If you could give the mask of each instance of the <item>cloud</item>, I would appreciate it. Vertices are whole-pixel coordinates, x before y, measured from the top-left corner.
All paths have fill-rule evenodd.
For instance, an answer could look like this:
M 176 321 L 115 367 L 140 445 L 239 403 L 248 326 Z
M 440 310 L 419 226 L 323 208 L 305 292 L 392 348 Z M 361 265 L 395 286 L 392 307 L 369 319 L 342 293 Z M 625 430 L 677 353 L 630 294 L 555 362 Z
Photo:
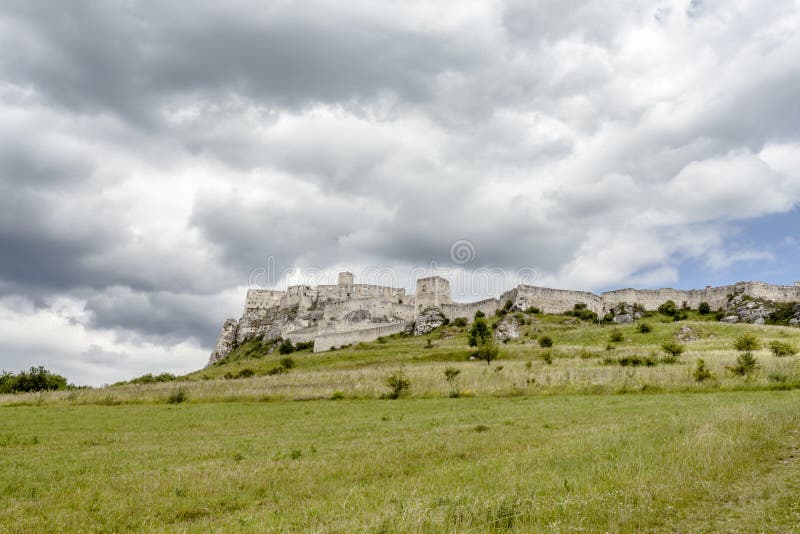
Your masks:
M 382 2 L 210 2 L 162 3 L 143 0 L 119 4 L 27 2 L 13 0 L 0 7 L 0 291 L 7 325 L 53 324 L 55 302 L 69 301 L 80 313 L 55 329 L 73 337 L 68 351 L 44 344 L 33 333 L 0 343 L 6 362 L 20 368 L 39 362 L 44 350 L 72 362 L 71 372 L 92 381 L 119 374 L 112 368 L 160 370 L 163 358 L 196 356 L 201 366 L 225 315 L 239 315 L 246 281 L 270 260 L 278 273 L 297 266 L 322 276 L 343 267 L 395 266 L 402 281 L 419 266 L 451 266 L 450 244 L 465 238 L 475 247 L 475 259 L 465 268 L 531 269 L 542 283 L 585 289 L 602 289 L 618 285 L 682 285 L 686 264 L 700 266 L 709 277 L 736 271 L 738 265 L 775 267 L 783 258 L 757 240 L 741 241 L 748 228 L 777 214 L 793 214 L 800 200 L 800 103 L 800 8 L 791 0 L 768 3 L 670 0 L 643 2 L 546 1 Z M 742 271 L 745 278 L 763 271 Z

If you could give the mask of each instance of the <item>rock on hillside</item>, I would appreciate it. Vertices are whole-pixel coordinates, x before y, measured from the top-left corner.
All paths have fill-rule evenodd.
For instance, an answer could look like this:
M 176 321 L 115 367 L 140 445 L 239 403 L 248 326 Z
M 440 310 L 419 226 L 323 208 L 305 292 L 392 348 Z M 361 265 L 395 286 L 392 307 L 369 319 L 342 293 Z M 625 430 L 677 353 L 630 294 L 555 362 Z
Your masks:
M 521 323 L 519 319 L 512 315 L 506 315 L 502 320 L 498 322 L 495 333 L 495 337 L 498 342 L 504 343 L 512 339 L 518 339 L 520 336 L 520 329 Z
M 442 311 L 437 308 L 428 308 L 419 314 L 414 324 L 414 335 L 423 335 L 428 333 L 436 328 L 445 324 L 446 319 Z

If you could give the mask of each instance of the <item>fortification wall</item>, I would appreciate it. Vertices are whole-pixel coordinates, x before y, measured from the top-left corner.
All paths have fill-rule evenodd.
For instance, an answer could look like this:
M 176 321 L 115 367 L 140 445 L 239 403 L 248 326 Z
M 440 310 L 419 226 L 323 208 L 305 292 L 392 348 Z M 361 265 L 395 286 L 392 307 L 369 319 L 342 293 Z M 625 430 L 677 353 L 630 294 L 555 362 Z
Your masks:
M 513 305 L 523 310 L 531 306 L 539 308 L 544 313 L 561 313 L 574 309 L 575 304 L 581 303 L 586 304 L 587 308 L 599 314 L 603 313 L 603 301 L 601 297 L 590 292 L 552 289 L 534 286 L 521 285 L 516 288 L 516 298 Z
M 318 335 L 315 339 L 314 352 L 321 352 L 347 345 L 363 342 L 373 341 L 379 337 L 398 333 L 403 331 L 407 327 L 408 321 L 402 321 L 388 325 L 336 333 Z
M 283 291 L 254 289 L 249 289 L 247 292 L 245 309 L 260 308 L 269 308 L 279 306 L 285 294 Z
M 602 297 L 605 307 L 609 309 L 620 303 L 639 304 L 649 310 L 654 310 L 668 300 L 672 300 L 679 306 L 685 304 L 691 308 L 697 309 L 701 302 L 707 302 L 713 310 L 724 308 L 728 302 L 728 296 L 732 294 L 745 294 L 758 298 L 780 302 L 800 301 L 800 286 L 782 286 L 772 285 L 761 282 L 741 282 L 734 285 L 711 287 L 701 290 L 678 290 L 667 288 L 652 290 L 623 289 L 603 293 Z
M 372 317 L 399 317 L 408 320 L 413 318 L 414 310 L 413 306 L 409 304 L 401 304 L 393 300 L 388 300 L 382 297 L 350 300 L 343 300 L 336 302 L 327 303 L 323 309 L 323 321 L 336 320 L 342 320 L 345 315 L 354 311 L 362 310 L 367 311 Z
M 443 304 L 441 307 L 444 316 L 452 321 L 456 318 L 463 317 L 471 322 L 474 318 L 475 312 L 480 311 L 488 316 L 494 314 L 500 306 L 500 301 L 497 299 L 487 299 L 472 303 L 457 303 Z

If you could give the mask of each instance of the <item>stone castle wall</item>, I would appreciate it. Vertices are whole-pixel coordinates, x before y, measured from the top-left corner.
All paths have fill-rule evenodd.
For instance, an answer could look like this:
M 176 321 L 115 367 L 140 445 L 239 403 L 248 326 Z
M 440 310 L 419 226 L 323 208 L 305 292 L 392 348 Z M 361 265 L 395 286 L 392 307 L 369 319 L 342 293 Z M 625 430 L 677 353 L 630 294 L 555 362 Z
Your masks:
M 406 320 L 392 324 L 350 331 L 319 335 L 314 341 L 314 352 L 322 352 L 348 345 L 364 342 L 374 341 L 379 337 L 395 334 L 404 331 L 408 324 Z
M 544 313 L 561 313 L 573 310 L 576 304 L 585 304 L 587 308 L 599 314 L 603 312 L 604 306 L 603 299 L 599 296 L 590 292 L 580 291 L 562 290 L 532 286 L 522 285 L 516 288 L 516 298 L 513 305 L 517 308 L 523 310 L 529 307 L 539 308 Z

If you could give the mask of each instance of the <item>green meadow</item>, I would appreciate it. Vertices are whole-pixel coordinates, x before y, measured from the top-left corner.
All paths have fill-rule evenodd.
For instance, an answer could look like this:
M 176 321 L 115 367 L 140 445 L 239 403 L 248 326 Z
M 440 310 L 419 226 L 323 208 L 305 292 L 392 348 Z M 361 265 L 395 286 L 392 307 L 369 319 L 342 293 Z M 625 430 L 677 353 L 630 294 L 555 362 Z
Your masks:
M 561 316 L 525 315 L 520 338 L 501 345 L 497 361 L 470 361 L 466 327 L 444 326 L 422 337 L 396 336 L 320 354 L 303 350 L 284 355 L 258 340 L 247 342 L 220 364 L 172 380 L 0 396 L 0 532 L 195 532 L 218 531 L 253 532 L 575 532 L 783 532 L 800 531 L 800 356 L 775 356 L 768 348 L 772 341 L 800 347 L 800 328 L 722 324 L 693 313 L 687 321 L 674 322 L 657 314 L 645 320 L 649 333 L 634 325 L 604 326 Z M 733 343 L 745 333 L 757 338 L 756 367 L 741 375 L 732 371 L 740 354 Z M 396 400 L 388 400 L 386 378 L 399 372 L 409 385 Z M 680 356 L 669 359 L 662 346 L 688 334 Z M 708 374 L 699 380 L 696 371 L 701 358 Z M 545 336 L 553 341 L 553 347 L 540 346 Z

